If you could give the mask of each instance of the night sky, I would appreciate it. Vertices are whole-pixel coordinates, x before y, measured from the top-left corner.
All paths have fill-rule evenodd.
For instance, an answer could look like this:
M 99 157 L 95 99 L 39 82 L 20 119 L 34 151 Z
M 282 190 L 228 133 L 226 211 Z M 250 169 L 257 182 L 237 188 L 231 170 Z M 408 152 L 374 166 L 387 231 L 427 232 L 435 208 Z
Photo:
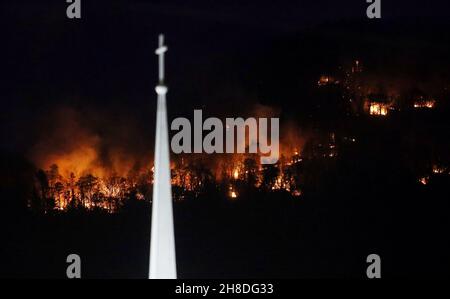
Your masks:
M 302 89 L 294 90 L 299 78 L 313 77 L 347 59 L 368 56 L 366 63 L 389 68 L 388 64 L 404 56 L 404 44 L 411 48 L 412 58 L 404 64 L 437 48 L 437 61 L 446 49 L 439 45 L 444 42 L 448 48 L 445 25 L 448 19 L 447 1 L 405 1 L 383 1 L 381 20 L 366 20 L 365 15 L 366 1 L 346 1 L 345 5 L 336 1 L 290 1 L 286 3 L 269 1 L 196 1 L 194 5 L 181 1 L 146 1 L 98 2 L 82 1 L 82 20 L 66 19 L 64 1 L 19 1 L 3 2 L 1 13 L 2 100 L 1 129 L 2 149 L 25 152 L 45 128 L 44 119 L 56 109 L 69 107 L 81 114 L 90 127 L 104 127 L 103 123 L 132 127 L 145 141 L 152 140 L 155 107 L 156 57 L 153 53 L 158 33 L 164 32 L 170 50 L 167 57 L 167 79 L 169 87 L 169 112 L 171 116 L 191 115 L 193 108 L 202 108 L 213 113 L 245 114 L 255 102 L 277 106 L 292 102 L 293 94 L 304 101 L 307 95 L 301 96 Z M 422 38 L 429 39 L 430 33 L 434 38 L 427 49 L 417 48 Z M 271 96 L 282 85 L 286 94 Z M 233 108 L 238 102 L 240 111 Z M 282 57 L 280 66 L 276 57 Z

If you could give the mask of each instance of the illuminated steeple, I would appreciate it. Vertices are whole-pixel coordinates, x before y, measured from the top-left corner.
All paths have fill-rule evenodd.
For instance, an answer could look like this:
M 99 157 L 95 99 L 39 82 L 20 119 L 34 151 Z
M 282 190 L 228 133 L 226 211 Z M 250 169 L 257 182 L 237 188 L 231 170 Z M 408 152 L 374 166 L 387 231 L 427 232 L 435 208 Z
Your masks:
M 164 83 L 164 53 L 168 50 L 164 43 L 164 36 L 159 34 L 159 45 L 155 52 L 158 56 L 159 60 L 159 83 L 155 88 L 157 95 L 157 111 L 156 134 L 154 164 L 154 177 L 152 207 L 151 241 L 150 248 L 150 256 L 149 279 L 176 279 L 176 264 L 172 201 L 169 146 L 168 130 L 166 106 L 166 94 L 168 90 Z

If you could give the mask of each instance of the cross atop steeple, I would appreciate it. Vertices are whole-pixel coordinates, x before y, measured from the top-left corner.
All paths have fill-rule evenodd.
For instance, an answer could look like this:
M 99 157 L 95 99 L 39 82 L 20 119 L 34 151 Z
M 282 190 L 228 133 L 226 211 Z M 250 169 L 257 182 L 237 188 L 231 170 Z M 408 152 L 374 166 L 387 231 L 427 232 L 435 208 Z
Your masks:
M 165 35 L 161 34 L 159 36 L 159 42 L 158 47 L 155 52 L 159 57 L 159 83 L 160 85 L 164 85 L 164 54 L 168 49 L 164 44 L 164 36 Z

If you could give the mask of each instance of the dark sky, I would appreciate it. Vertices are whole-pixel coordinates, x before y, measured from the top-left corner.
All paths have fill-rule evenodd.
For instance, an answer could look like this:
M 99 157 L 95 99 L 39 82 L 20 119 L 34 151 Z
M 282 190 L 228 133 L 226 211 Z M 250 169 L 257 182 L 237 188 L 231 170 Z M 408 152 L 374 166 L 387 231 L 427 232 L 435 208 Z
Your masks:
M 151 147 L 155 101 L 154 87 L 157 74 L 156 57 L 154 53 L 158 33 L 165 32 L 169 50 L 167 57 L 167 73 L 169 89 L 169 113 L 173 116 L 192 112 L 193 108 L 210 108 L 212 113 L 229 109 L 234 112 L 245 111 L 251 104 L 261 102 L 257 84 L 268 84 L 260 79 L 261 72 L 270 74 L 266 78 L 282 81 L 286 78 L 277 78 L 270 68 L 275 58 L 287 52 L 286 57 L 308 55 L 313 52 L 316 40 L 309 38 L 304 46 L 290 42 L 305 34 L 313 36 L 317 30 L 321 33 L 328 30 L 352 34 L 360 39 L 378 39 L 385 34 L 390 42 L 397 40 L 395 32 L 409 40 L 420 30 L 426 27 L 433 32 L 441 23 L 445 24 L 443 33 L 450 14 L 447 1 L 382 1 L 382 20 L 367 20 L 365 16 L 366 4 L 364 0 L 336 1 L 195 1 L 195 4 L 185 1 L 82 1 L 82 20 L 68 20 L 65 15 L 66 4 L 64 0 L 52 1 L 1 1 L 1 29 L 2 43 L 0 51 L 2 82 L 0 97 L 2 102 L 1 131 L 2 148 L 12 151 L 27 152 L 50 128 L 61 124 L 52 122 L 52 117 L 61 107 L 73 109 L 81 116 L 80 122 L 101 134 L 107 135 L 126 126 L 132 129 L 124 143 L 143 138 L 144 147 Z M 288 75 L 301 68 L 299 64 L 312 59 L 305 57 L 294 64 L 284 60 Z M 331 62 L 334 58 L 332 51 L 330 57 L 318 55 L 315 59 Z M 362 28 L 369 28 L 377 33 L 366 33 Z M 304 53 L 299 53 L 299 48 L 307 48 Z M 370 49 L 357 50 L 358 54 Z M 448 35 L 441 38 L 448 41 Z

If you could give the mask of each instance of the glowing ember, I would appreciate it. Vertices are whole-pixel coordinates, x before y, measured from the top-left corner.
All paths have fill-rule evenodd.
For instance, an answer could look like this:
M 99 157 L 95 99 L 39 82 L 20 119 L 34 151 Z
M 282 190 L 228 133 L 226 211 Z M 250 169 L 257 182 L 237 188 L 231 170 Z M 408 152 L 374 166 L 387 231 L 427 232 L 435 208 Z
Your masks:
M 238 196 L 237 192 L 234 189 L 232 185 L 229 186 L 229 190 L 228 194 L 231 199 L 236 199 Z
M 338 82 L 334 77 L 322 75 L 317 82 L 318 86 L 323 86 L 333 84 L 339 84 L 339 80 Z
M 423 185 L 427 185 L 429 180 L 429 178 L 427 177 L 423 177 L 419 179 L 419 182 Z
M 296 197 L 300 197 L 302 194 L 300 190 L 294 190 L 292 193 L 292 195 Z
M 415 101 L 414 104 L 414 108 L 426 108 L 431 109 L 435 107 L 436 101 L 433 99 L 426 99 L 422 97 Z
M 433 173 L 436 174 L 441 174 L 445 173 L 446 169 L 444 167 L 436 166 L 438 165 L 433 165 L 432 170 Z

